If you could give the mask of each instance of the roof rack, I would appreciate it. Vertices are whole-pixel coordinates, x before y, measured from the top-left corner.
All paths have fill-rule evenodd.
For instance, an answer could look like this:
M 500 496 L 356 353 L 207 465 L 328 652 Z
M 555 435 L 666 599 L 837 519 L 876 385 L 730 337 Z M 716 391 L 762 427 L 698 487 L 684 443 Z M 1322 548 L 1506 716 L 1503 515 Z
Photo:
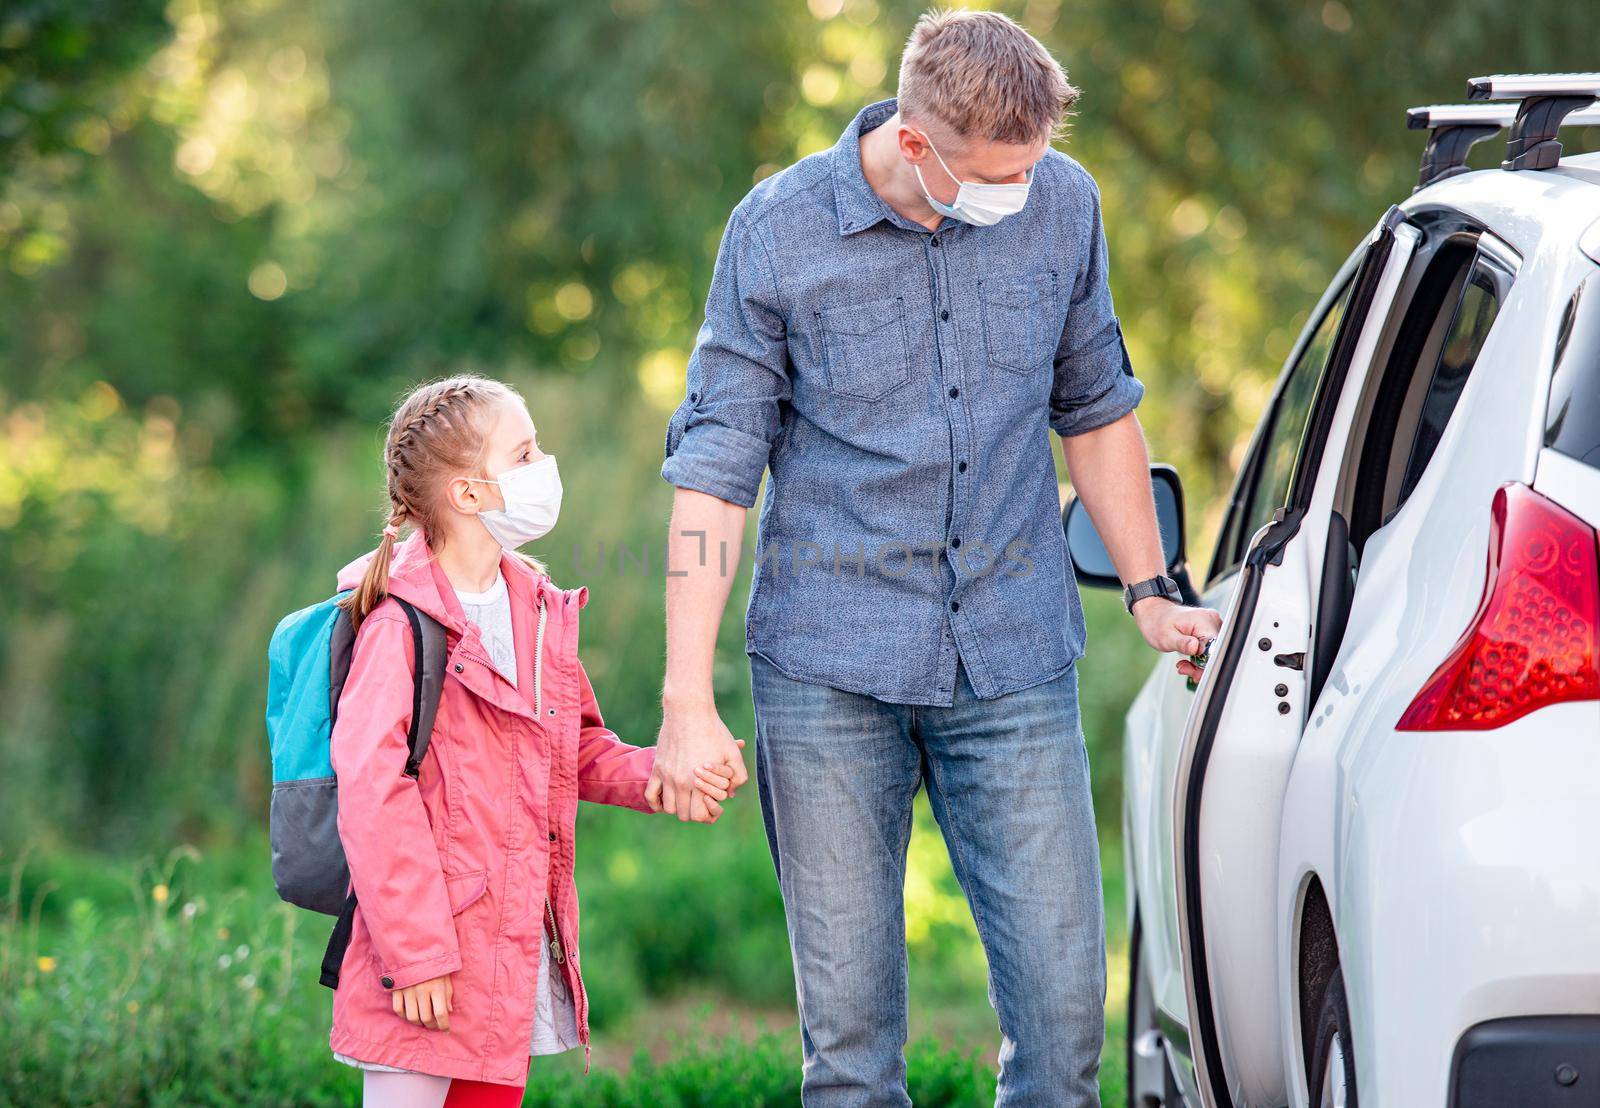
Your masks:
M 1431 105 L 1407 109 L 1407 127 L 1414 130 L 1427 130 L 1431 132 L 1422 157 L 1416 191 L 1433 183 L 1468 171 L 1465 162 L 1472 146 L 1514 125 L 1520 109 L 1515 103 L 1479 103 Z M 1559 126 L 1600 126 L 1600 103 L 1568 113 Z
M 1559 74 L 1502 74 L 1473 78 L 1468 81 L 1468 100 L 1514 100 L 1519 102 L 1507 149 L 1507 158 L 1501 166 L 1508 170 L 1548 169 L 1558 165 L 1562 146 L 1555 138 L 1564 118 L 1573 112 L 1593 104 L 1600 95 L 1600 72 Z

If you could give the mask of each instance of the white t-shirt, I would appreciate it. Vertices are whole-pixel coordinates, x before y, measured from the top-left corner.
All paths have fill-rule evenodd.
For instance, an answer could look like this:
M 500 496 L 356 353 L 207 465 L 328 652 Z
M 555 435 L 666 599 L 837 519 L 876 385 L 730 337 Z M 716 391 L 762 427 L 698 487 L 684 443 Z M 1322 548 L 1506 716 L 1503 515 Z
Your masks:
M 495 669 L 515 687 L 517 680 L 517 661 L 512 630 L 509 595 L 504 576 L 497 571 L 496 579 L 487 591 L 478 594 L 457 589 L 456 594 L 467 619 L 476 625 Z
M 531 1055 L 549 1055 L 576 1048 L 579 1044 L 575 1007 L 563 973 L 552 973 L 549 937 L 541 926 L 539 969 L 535 985 L 537 1001 L 530 1047 Z M 478 627 L 484 645 L 496 670 L 515 686 L 517 681 L 517 661 L 508 590 L 503 575 L 497 574 L 496 581 L 483 593 L 473 593 L 457 590 L 456 594 L 466 617 Z M 397 1072 L 412 1072 L 380 1064 L 361 1061 L 335 1052 L 335 1059 L 363 1069 Z M 542 920 L 545 913 L 541 904 L 539 913 Z

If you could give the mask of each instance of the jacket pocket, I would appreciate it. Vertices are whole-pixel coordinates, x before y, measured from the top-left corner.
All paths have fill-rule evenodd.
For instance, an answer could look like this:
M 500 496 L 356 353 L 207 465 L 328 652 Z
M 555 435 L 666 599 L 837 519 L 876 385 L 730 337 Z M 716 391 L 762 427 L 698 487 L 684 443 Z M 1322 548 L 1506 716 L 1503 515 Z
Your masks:
M 989 360 L 996 365 L 1018 373 L 1032 372 L 1051 363 L 1061 336 L 1060 322 L 1056 308 L 1056 273 L 1049 272 L 1018 278 L 980 280 L 979 286 L 985 342 Z
M 453 916 L 458 915 L 466 908 L 483 896 L 486 890 L 488 870 L 484 869 L 457 874 L 445 873 L 445 882 Z
M 909 380 L 909 348 L 902 297 L 893 297 L 861 303 L 823 309 L 815 313 L 823 341 L 826 376 L 830 392 L 876 402 Z

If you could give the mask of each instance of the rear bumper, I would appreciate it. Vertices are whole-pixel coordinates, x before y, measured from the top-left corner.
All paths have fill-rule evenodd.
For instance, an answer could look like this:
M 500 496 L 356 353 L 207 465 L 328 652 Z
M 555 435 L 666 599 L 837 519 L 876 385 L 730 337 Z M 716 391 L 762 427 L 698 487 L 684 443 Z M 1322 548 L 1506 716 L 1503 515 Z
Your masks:
M 1451 1067 L 1449 1108 L 1570 1108 L 1594 1104 L 1600 1091 L 1600 1016 L 1533 1016 L 1486 1021 L 1469 1029 L 1457 1043 Z

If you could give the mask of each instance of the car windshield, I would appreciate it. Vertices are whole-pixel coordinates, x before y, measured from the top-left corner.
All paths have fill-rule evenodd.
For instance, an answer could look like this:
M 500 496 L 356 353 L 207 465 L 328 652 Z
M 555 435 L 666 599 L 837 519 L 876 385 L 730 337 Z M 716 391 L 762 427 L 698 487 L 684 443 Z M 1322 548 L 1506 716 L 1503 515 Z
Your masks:
M 1600 469 L 1600 274 L 1594 274 L 1581 285 L 1566 307 L 1557 341 L 1554 374 L 1548 412 L 1546 446 Z

